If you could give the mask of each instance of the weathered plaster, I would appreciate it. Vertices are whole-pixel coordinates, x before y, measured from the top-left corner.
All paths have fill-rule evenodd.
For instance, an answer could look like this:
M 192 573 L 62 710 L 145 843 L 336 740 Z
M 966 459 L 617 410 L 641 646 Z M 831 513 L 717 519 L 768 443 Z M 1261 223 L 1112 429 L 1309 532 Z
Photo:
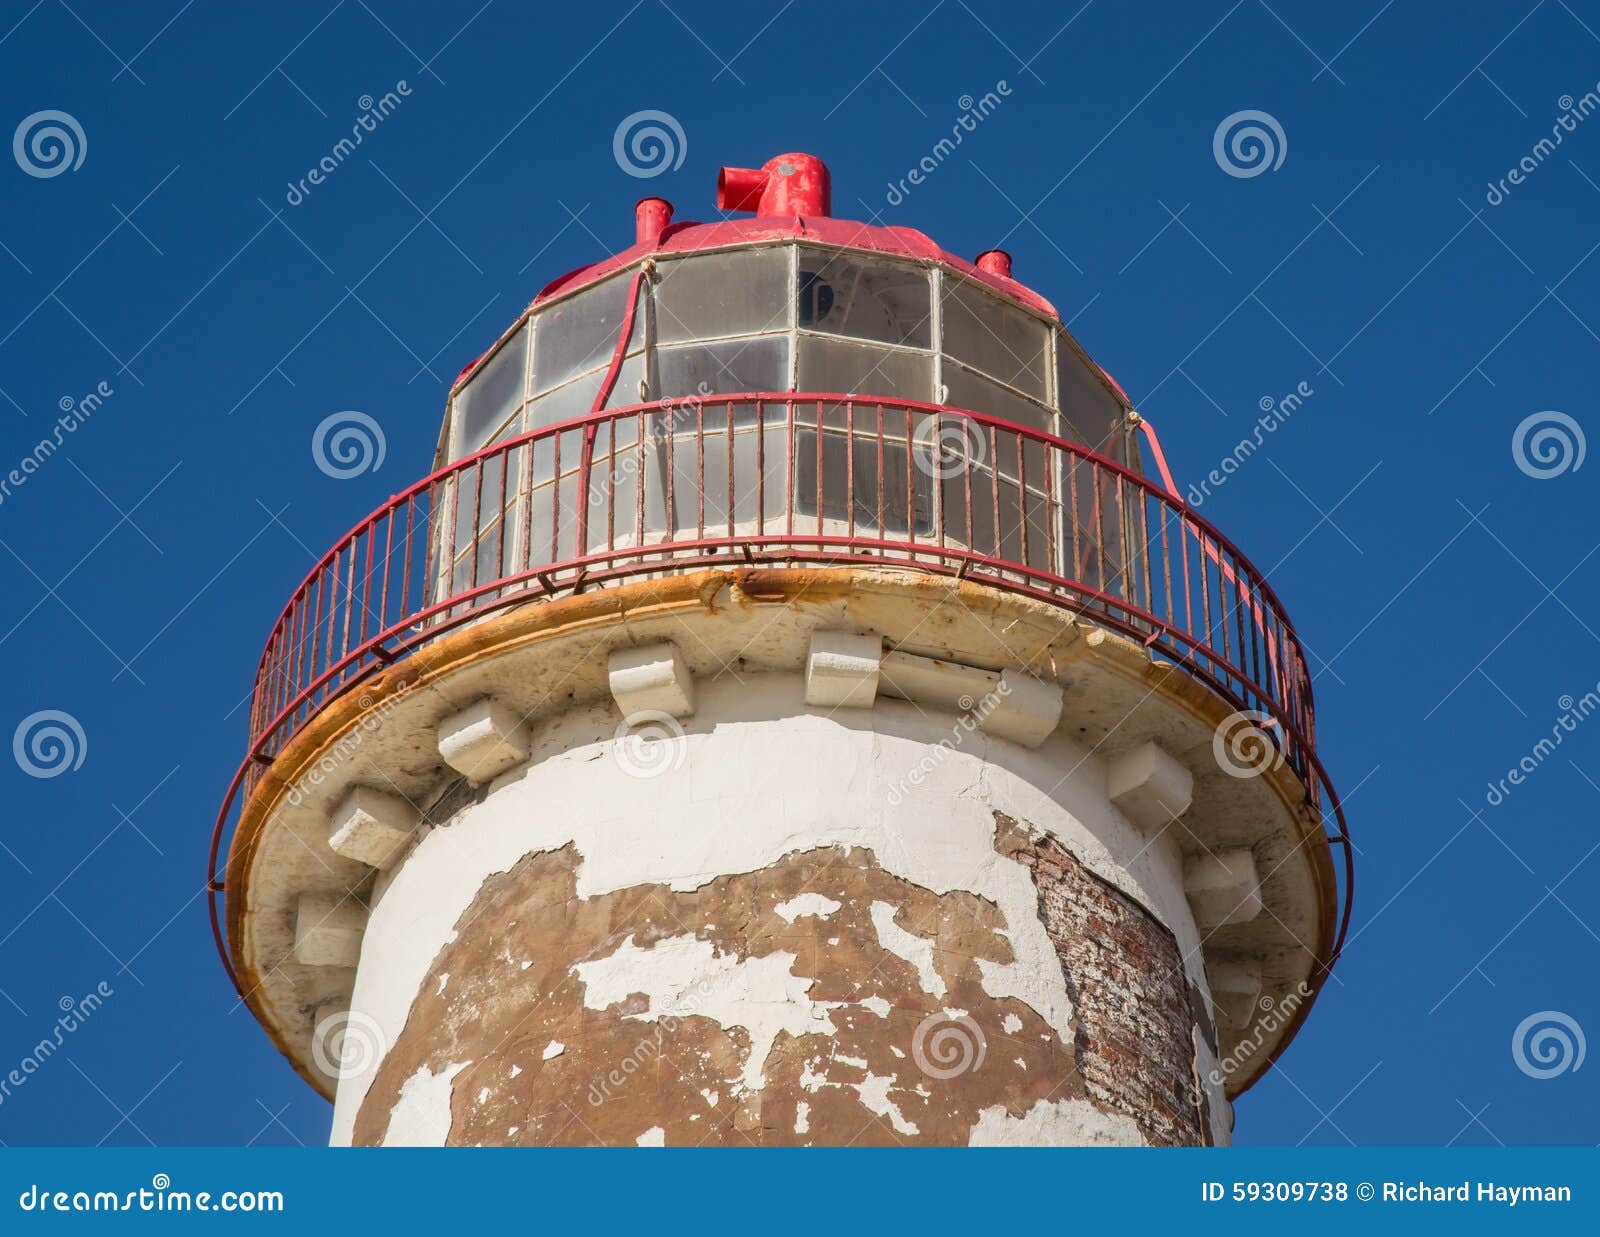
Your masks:
M 616 716 L 606 705 L 569 712 L 534 729 L 530 762 L 497 778 L 487 794 L 421 840 L 376 900 L 354 998 L 396 1040 L 432 965 L 488 876 L 512 869 L 525 855 L 574 846 L 574 895 L 583 900 L 637 886 L 691 892 L 725 874 L 759 872 L 789 853 L 821 847 L 860 847 L 892 874 L 933 893 L 969 892 L 997 909 L 1007 950 L 974 959 L 980 996 L 1025 1005 L 1064 1043 L 1072 1034 L 1072 1007 L 1051 941 L 1037 915 L 1035 889 L 1024 867 L 995 853 L 995 809 L 1029 820 L 1066 841 L 1085 864 L 1134 893 L 1198 957 L 1173 849 L 1150 845 L 1107 801 L 1101 762 L 1059 732 L 1035 753 L 975 732 L 926 767 L 930 745 L 950 736 L 950 718 L 895 701 L 833 717 L 798 706 L 803 687 L 799 675 L 769 674 L 706 682 L 683 740 L 687 756 L 656 778 L 629 777 L 613 756 Z M 348 1140 L 371 1073 L 345 1080 L 337 1102 L 334 1141 Z M 839 936 L 838 913 L 794 920 Z M 775 796 L 772 769 L 797 771 Z M 457 994 L 465 973 L 454 966 L 449 993 Z M 947 978 L 945 961 L 936 954 L 934 976 Z M 868 940 L 878 940 L 878 926 L 867 921 Z
M 451 1109 L 453 1080 L 471 1062 L 451 1062 L 435 1073 L 424 1065 L 405 1080 L 390 1114 L 386 1137 L 389 1146 L 436 1146 L 449 1142 L 451 1130 Z
M 1106 1113 L 1083 1099 L 1041 1100 L 1019 1118 L 998 1105 L 982 1111 L 969 1139 L 968 1146 L 1037 1146 L 1042 1145 L 1141 1146 L 1144 1142 L 1136 1122 L 1124 1115 Z
M 660 1128 L 665 1143 L 965 1143 L 982 1110 L 997 1105 L 1020 1118 L 1042 1098 L 1085 1096 L 1072 1045 L 1017 999 L 986 994 L 977 960 L 1008 961 L 1017 929 L 985 900 L 960 891 L 939 895 L 888 873 L 864 849 L 827 847 L 791 854 L 757 872 L 721 877 L 686 893 L 656 885 L 578 896 L 579 855 L 570 847 L 526 855 L 510 871 L 488 878 L 432 967 L 457 977 L 444 993 L 428 978 L 361 1107 L 353 1134 L 356 1143 L 393 1142 L 397 1120 L 405 1137 L 416 1137 L 419 1090 L 425 1083 L 435 1131 L 441 1064 L 455 1070 L 449 1136 L 452 1142 L 630 1144 Z M 873 905 L 890 905 L 935 942 L 947 1001 L 927 991 L 918 969 L 879 946 L 871 921 Z M 927 1023 L 947 1025 L 953 1014 L 967 1020 L 994 1049 L 955 1071 L 928 1068 Z M 840 904 L 833 916 L 786 922 L 775 909 L 807 890 Z M 565 1050 L 551 1058 L 542 1049 L 557 1032 Z M 537 960 L 526 971 L 508 959 L 532 952 Z M 887 1018 L 865 1007 L 872 996 L 888 1007 Z

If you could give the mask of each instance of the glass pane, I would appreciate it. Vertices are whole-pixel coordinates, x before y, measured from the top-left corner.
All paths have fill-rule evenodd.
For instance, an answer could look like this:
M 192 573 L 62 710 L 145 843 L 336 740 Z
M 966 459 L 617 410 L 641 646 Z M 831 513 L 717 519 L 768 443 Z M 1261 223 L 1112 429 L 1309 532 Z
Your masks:
M 590 413 L 606 370 L 598 369 L 566 385 L 536 398 L 529 404 L 527 422 L 531 430 Z
M 908 527 L 924 537 L 934 531 L 934 471 L 918 458 L 908 458 L 905 442 L 906 423 L 900 415 L 886 412 L 881 439 L 875 414 L 859 409 L 852 422 L 841 405 L 828 405 L 823 412 L 820 445 L 815 406 L 796 407 L 794 445 L 795 515 L 815 517 L 820 506 L 824 520 L 854 520 L 858 535 L 907 533 Z M 809 521 L 805 531 L 813 531 L 817 525 Z
M 683 415 L 681 409 L 668 413 L 656 412 L 642 416 L 638 432 L 642 437 L 642 457 L 637 475 L 644 489 L 644 529 L 647 540 L 668 530 L 667 503 L 668 444 Z M 640 458 L 640 453 L 632 452 L 635 458 Z
M 789 342 L 786 336 L 769 336 L 657 349 L 657 398 L 676 399 L 695 395 L 788 390 L 789 386 Z
M 453 556 L 459 556 L 471 549 L 480 523 L 473 517 L 479 508 L 492 512 L 497 504 L 496 488 L 499 478 L 499 469 L 476 465 L 457 472 L 455 482 L 455 518 L 453 528 Z
M 1092 370 L 1092 362 L 1087 362 L 1064 337 L 1057 342 L 1058 366 L 1058 398 L 1064 419 L 1062 433 L 1074 438 L 1120 462 L 1126 462 L 1127 455 L 1124 443 L 1125 413 L 1120 403 Z
M 856 344 L 802 333 L 798 339 L 798 366 L 797 389 L 804 391 L 873 395 L 928 401 L 932 395 L 933 354 L 919 354 Z
M 641 352 L 624 359 L 605 405 L 608 408 L 622 408 L 649 400 L 648 387 L 640 387 L 645 373 L 645 354 Z
M 1115 475 L 1092 461 L 1064 455 L 1059 464 L 1062 475 L 1060 483 L 1067 522 L 1062 534 L 1062 559 L 1064 573 L 1086 584 L 1114 595 L 1121 595 L 1123 573 Z
M 595 552 L 617 545 L 636 545 L 639 539 L 636 527 L 640 517 L 638 506 L 640 474 L 649 466 L 648 444 L 641 448 L 639 441 L 639 420 L 632 415 L 620 419 L 598 422 L 593 445 L 592 475 L 589 487 L 589 549 Z M 563 460 L 564 471 L 572 461 Z
M 515 569 L 510 559 L 518 490 L 521 463 L 519 448 L 494 457 L 456 473 L 456 524 L 454 528 L 454 561 L 453 588 L 457 591 L 495 580 Z
M 537 569 L 555 562 L 558 556 L 553 546 L 553 505 L 557 499 L 554 484 L 547 484 L 533 488 L 531 495 L 531 510 L 529 519 L 527 556 L 529 564 Z
M 534 334 L 533 387 L 536 392 L 547 390 L 586 370 L 608 363 L 615 350 L 633 276 L 625 273 L 537 313 Z M 636 314 L 629 348 L 642 347 L 644 314 Z
M 801 249 L 799 262 L 798 323 L 803 328 L 923 348 L 931 347 L 929 272 L 925 269 L 858 254 Z
M 788 247 L 773 248 L 706 254 L 659 264 L 653 295 L 655 339 L 667 343 L 788 328 Z
M 457 457 L 479 449 L 506 420 L 520 408 L 524 394 L 527 327 L 516 332 L 477 372 L 455 398 L 454 409 L 459 427 Z
M 768 404 L 759 425 L 753 413 L 746 421 L 743 410 L 736 410 L 733 465 L 733 504 L 729 512 L 726 407 L 705 410 L 705 516 L 708 535 L 726 534 L 730 514 L 737 528 L 748 534 L 763 530 L 772 534 L 783 527 L 788 466 L 787 407 Z M 647 534 L 671 527 L 680 536 L 693 533 L 698 523 L 702 460 L 693 418 L 656 416 L 647 432 L 645 466 L 639 471 L 645 485 L 645 517 Z M 668 474 L 672 481 L 670 526 L 666 516 Z
M 703 517 L 707 535 L 714 536 L 725 533 L 732 518 L 730 510 L 728 436 L 725 431 L 704 434 L 699 461 L 694 460 L 694 452 L 684 450 L 684 446 L 693 444 L 679 440 L 676 462 L 680 470 L 679 484 L 684 484 L 682 469 L 686 462 L 695 465 L 700 471 L 698 488 L 702 498 L 703 504 Z M 737 494 L 740 479 L 754 481 L 753 472 L 747 478 L 735 478 L 734 487 Z
M 947 360 L 943 367 L 943 377 L 946 394 L 942 402 L 950 406 L 980 413 L 1036 429 L 1054 432 L 1055 418 L 1049 409 L 1026 400 L 982 376 L 967 370 Z
M 942 303 L 944 352 L 1042 401 L 1047 395 L 1048 327 L 1022 310 L 959 280 L 946 277 Z
M 459 469 L 455 475 L 454 554 L 459 555 L 471 548 L 475 529 L 486 530 L 516 503 L 518 490 L 522 483 L 523 448 L 519 447 L 488 456 L 478 462 Z M 502 442 L 515 436 L 517 427 L 510 427 L 495 438 Z M 474 505 L 478 515 L 474 521 Z

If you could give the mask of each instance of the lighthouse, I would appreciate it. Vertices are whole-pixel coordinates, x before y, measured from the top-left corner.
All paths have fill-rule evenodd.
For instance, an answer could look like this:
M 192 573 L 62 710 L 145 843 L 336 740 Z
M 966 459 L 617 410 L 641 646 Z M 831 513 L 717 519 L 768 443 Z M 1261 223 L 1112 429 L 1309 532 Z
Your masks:
M 247 747 L 217 819 L 208 863 L 213 933 L 238 994 L 294 1069 L 333 1104 L 332 1143 L 343 1145 L 1217 1145 L 1230 1141 L 1234 1099 L 1268 1070 L 1303 1024 L 1337 957 L 1350 910 L 1350 848 L 1342 811 L 1317 754 L 1312 683 L 1302 645 L 1275 592 L 1229 539 L 1142 467 L 1138 413 L 998 249 L 963 260 L 915 229 L 835 219 L 826 165 L 794 152 L 719 174 L 714 222 L 680 222 L 664 199 L 637 203 L 629 245 L 549 284 L 451 387 L 433 469 L 355 524 L 295 589 L 271 629 L 256 675 Z

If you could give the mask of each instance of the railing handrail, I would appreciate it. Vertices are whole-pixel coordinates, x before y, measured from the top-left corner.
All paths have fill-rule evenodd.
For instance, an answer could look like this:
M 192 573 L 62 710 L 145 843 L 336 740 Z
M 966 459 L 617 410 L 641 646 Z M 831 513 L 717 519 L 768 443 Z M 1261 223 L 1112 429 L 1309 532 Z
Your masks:
M 331 683 L 340 691 L 361 680 L 374 666 L 394 659 L 388 643 L 407 630 L 419 632 L 414 639 L 398 641 L 395 648 L 404 651 L 495 608 L 517 604 L 533 595 L 534 589 L 519 587 L 534 578 L 545 584 L 547 572 L 576 571 L 572 588 L 583 588 L 589 569 L 627 558 L 646 560 L 656 550 L 673 555 L 642 568 L 612 567 L 614 577 L 632 570 L 687 571 L 703 566 L 734 548 L 789 550 L 772 556 L 778 559 L 875 562 L 960 575 L 972 567 L 1004 574 L 1008 577 L 984 582 L 1065 605 L 1063 590 L 1085 599 L 1080 612 L 1092 603 L 1100 607 L 1092 617 L 1131 635 L 1144 637 L 1147 648 L 1161 643 L 1162 649 L 1228 701 L 1245 709 L 1252 698 L 1265 705 L 1282 729 L 1285 751 L 1306 785 L 1316 811 L 1326 820 L 1320 801 L 1325 792 L 1338 828 L 1329 841 L 1344 845 L 1344 899 L 1329 965 L 1337 955 L 1348 927 L 1353 885 L 1353 858 L 1342 807 L 1315 751 L 1314 711 L 1310 676 L 1302 643 L 1276 593 L 1233 542 L 1188 506 L 1180 496 L 1089 447 L 1038 429 L 970 409 L 891 397 L 862 396 L 833 392 L 745 392 L 643 402 L 574 416 L 489 445 L 441 467 L 389 497 L 385 503 L 357 523 L 307 572 L 274 622 L 258 663 L 251 701 L 249 750 L 233 779 L 214 828 L 208 860 L 208 883 L 213 931 L 226 968 L 238 986 L 222 937 L 216 902 L 226 883 L 218 879 L 217 866 L 223 834 L 236 796 L 249 781 L 252 765 L 270 760 L 269 747 L 275 743 L 279 750 L 306 724 L 319 705 L 312 704 Z M 878 485 L 888 479 L 883 470 L 884 410 L 905 413 L 905 438 L 891 440 L 912 450 L 911 415 L 963 418 L 986 430 L 989 443 L 998 443 L 998 434 L 1038 444 L 1046 450 L 1092 466 L 1095 488 L 1097 552 L 1101 587 L 1091 586 L 1086 568 L 1082 581 L 1051 563 L 1048 572 L 1030 563 L 1026 527 L 1018 561 L 1005 557 L 999 540 L 998 513 L 994 556 L 982 553 L 974 546 L 947 542 L 942 498 L 938 542 L 917 540 L 917 530 L 908 524 L 905 541 L 893 540 L 881 526 L 871 535 L 857 531 L 852 514 L 849 535 L 824 534 L 822 499 L 838 497 L 824 490 L 819 455 L 817 533 L 794 531 L 796 488 L 791 474 L 787 479 L 787 529 L 768 534 L 764 508 L 758 516 L 759 531 L 749 535 L 739 533 L 730 514 L 728 535 L 708 536 L 704 516 L 704 440 L 708 432 L 721 437 L 722 428 L 706 429 L 706 411 L 726 410 L 728 434 L 735 433 L 733 408 L 750 405 L 783 407 L 793 456 L 796 413 L 814 407 L 818 410 L 815 426 L 803 426 L 804 432 L 837 436 L 840 427 L 824 424 L 823 409 L 843 405 L 847 410 L 878 409 Z M 699 484 L 702 509 L 698 537 L 676 539 L 671 531 L 664 543 L 641 543 L 617 549 L 613 534 L 606 549 L 590 553 L 587 537 L 575 541 L 572 557 L 535 565 L 530 544 L 523 547 L 529 559 L 524 570 L 504 571 L 490 581 L 478 581 L 475 566 L 470 587 L 433 589 L 423 579 L 420 605 L 408 610 L 409 565 L 394 619 L 386 624 L 391 544 L 385 546 L 379 630 L 366 634 L 371 608 L 363 601 L 361 627 L 353 647 L 350 641 L 350 617 L 357 602 L 353 591 L 341 602 L 336 600 L 340 581 L 333 579 L 327 619 L 329 644 L 322 652 L 327 666 L 317 674 L 318 646 L 322 625 L 322 586 L 331 570 L 355 578 L 355 558 L 366 536 L 367 568 L 362 581 L 370 599 L 377 530 L 386 519 L 391 542 L 398 513 L 406 513 L 406 554 L 410 554 L 415 506 L 424 494 L 431 499 L 422 532 L 427 550 L 438 530 L 433 526 L 443 508 L 436 505 L 440 494 L 451 495 L 450 482 L 477 469 L 477 501 L 481 503 L 486 463 L 499 459 L 502 490 L 497 501 L 502 504 L 513 495 L 509 485 L 510 454 L 527 447 L 531 455 L 536 446 L 551 439 L 559 462 L 562 435 L 584 429 L 586 436 L 602 425 L 628 418 L 640 419 L 640 438 L 618 448 L 615 429 L 611 435 L 611 458 L 644 445 L 644 416 L 693 412 L 701 444 Z M 1185 610 L 1183 623 L 1174 622 L 1173 563 L 1164 519 L 1159 528 L 1163 591 L 1169 618 L 1163 620 L 1154 610 L 1150 557 L 1157 553 L 1144 507 L 1138 508 L 1142 537 L 1130 537 L 1122 507 L 1122 485 L 1134 486 L 1135 500 L 1157 503 L 1179 521 L 1179 531 L 1192 530 L 1198 548 L 1218 569 L 1217 602 L 1223 646 L 1218 650 L 1211 626 L 1211 599 L 1206 593 L 1205 563 L 1200 564 L 1204 632 L 1185 629 L 1192 625 L 1188 548 L 1180 541 L 1178 556 L 1182 566 Z M 1118 577 L 1132 576 L 1137 558 L 1144 568 L 1142 605 L 1137 579 L 1121 586 L 1121 595 L 1106 592 L 1105 552 L 1107 541 L 1100 523 L 1100 471 L 1117 481 L 1117 537 L 1124 553 L 1137 544 L 1136 555 L 1119 559 Z M 1247 672 L 1243 610 L 1246 606 L 1264 644 L 1271 685 L 1263 685 Z M 572 475 L 585 511 L 592 498 L 592 470 L 581 467 Z M 344 649 L 335 659 L 333 648 L 335 604 L 344 606 Z M 271 675 L 280 673 L 290 681 L 280 706 L 272 710 Z M 1078 570 L 1078 495 L 1074 479 L 1072 519 L 1074 571 Z M 1239 666 L 1230 659 L 1228 623 L 1234 618 L 1239 622 Z M 308 682 L 300 684 L 302 649 L 309 630 L 311 642 Z M 1224 578 L 1233 584 L 1236 613 L 1229 615 L 1224 594 Z M 732 441 L 729 445 L 729 507 L 734 506 Z M 500 547 L 510 532 L 508 515 L 497 534 Z M 852 420 L 844 433 L 871 439 L 870 431 L 857 431 Z M 314 584 L 317 588 L 315 614 L 305 615 Z M 1258 671 L 1262 663 L 1262 644 L 1251 642 Z M 1030 485 L 1019 476 L 1015 481 L 1026 503 Z M 1046 500 L 1065 512 L 1065 493 Z M 884 552 L 904 555 L 908 550 L 922 557 L 905 562 Z M 473 553 L 477 552 L 480 534 L 474 512 Z M 970 484 L 967 493 L 968 534 L 973 510 Z M 959 571 L 929 560 L 961 562 Z M 532 503 L 532 495 L 516 491 L 516 500 Z M 561 487 L 564 475 L 557 466 L 553 485 Z M 435 565 L 426 557 L 420 580 Z M 849 502 L 855 502 L 854 476 L 851 472 Z M 308 710 L 296 725 L 287 725 L 301 710 Z M 372 664 L 349 674 L 367 658 Z M 1066 556 L 1065 532 L 1058 549 Z M 879 514 L 886 512 L 880 491 Z M 672 492 L 670 478 L 666 484 L 669 503 Z M 1286 647 L 1280 651 L 1272 631 Z M 794 468 L 798 457 L 791 457 L 787 467 Z M 668 435 L 669 441 L 678 431 L 674 424 Z M 1019 463 L 1023 458 L 1020 440 L 1017 447 Z M 758 425 L 768 427 L 758 411 Z M 998 495 L 998 472 L 992 480 Z M 348 556 L 344 569 L 339 566 L 342 556 Z M 433 623 L 442 614 L 449 621 Z M 286 646 L 293 657 L 285 661 Z M 1003 467 L 998 457 L 992 467 Z
M 486 459 L 581 428 L 644 413 L 676 410 L 680 408 L 763 403 L 807 404 L 850 403 L 934 414 L 952 414 L 1060 450 L 1112 472 L 1178 513 L 1238 561 L 1298 647 L 1304 647 L 1282 602 L 1265 578 L 1230 539 L 1177 495 L 1093 448 L 1029 426 L 962 407 L 892 397 L 864 396 L 833 392 L 750 392 L 649 401 L 574 416 L 480 448 L 444 465 L 391 496 L 382 505 L 357 522 L 307 572 L 272 625 L 258 663 L 258 673 L 270 654 L 273 640 L 300 597 L 321 572 L 363 531 L 395 508 Z M 1303 684 L 1309 708 L 1312 688 L 1308 677 Z

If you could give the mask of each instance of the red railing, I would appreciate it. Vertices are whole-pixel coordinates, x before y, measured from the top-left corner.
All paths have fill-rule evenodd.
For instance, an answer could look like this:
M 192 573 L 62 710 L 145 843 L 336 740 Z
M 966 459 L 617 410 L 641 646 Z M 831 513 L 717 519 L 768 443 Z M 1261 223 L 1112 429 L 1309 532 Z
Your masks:
M 1182 667 L 1239 710 L 1257 714 L 1344 851 L 1343 903 L 1332 956 L 1336 956 L 1348 925 L 1354 875 L 1344 814 L 1316 755 L 1311 683 L 1300 642 L 1271 588 L 1231 542 L 1164 489 L 1079 444 L 978 413 L 916 402 L 840 395 L 763 393 L 650 403 L 583 416 L 487 447 L 415 483 L 361 522 L 310 571 L 274 625 L 259 665 L 250 713 L 250 747 L 219 812 L 208 861 L 212 924 L 226 967 L 216 896 L 225 889 L 216 867 L 236 797 L 326 702 L 376 670 L 455 627 L 502 607 L 589 589 L 620 579 L 723 564 L 877 564 L 957 576 L 1052 602 L 1134 638 Z

